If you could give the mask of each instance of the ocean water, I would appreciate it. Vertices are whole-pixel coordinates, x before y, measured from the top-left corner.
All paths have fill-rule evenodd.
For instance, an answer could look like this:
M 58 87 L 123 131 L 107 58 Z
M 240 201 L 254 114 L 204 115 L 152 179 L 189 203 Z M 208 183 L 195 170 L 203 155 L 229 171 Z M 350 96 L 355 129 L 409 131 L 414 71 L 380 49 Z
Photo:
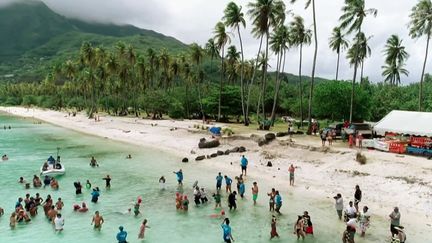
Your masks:
M 207 206 L 193 207 L 192 185 L 196 180 L 207 189 L 209 199 L 214 190 L 217 171 L 194 162 L 183 164 L 178 157 L 160 151 L 152 150 L 78 133 L 45 123 L 37 124 L 32 120 L 0 114 L 0 154 L 8 154 L 10 161 L 0 162 L 0 207 L 4 208 L 5 214 L 0 219 L 0 242 L 70 243 L 75 242 L 116 242 L 115 236 L 121 224 L 128 233 L 128 242 L 143 242 L 137 238 L 140 225 L 144 218 L 148 219 L 145 242 L 222 242 L 221 219 L 216 219 L 209 216 L 220 212 L 213 209 L 213 200 Z M 293 234 L 293 224 L 298 214 L 306 210 L 310 211 L 315 228 L 315 236 L 307 238 L 304 242 L 341 242 L 341 235 L 345 226 L 338 221 L 333 206 L 326 201 L 318 201 L 308 198 L 307 191 L 302 195 L 294 197 L 286 185 L 271 185 L 261 186 L 258 206 L 253 207 L 250 192 L 251 183 L 258 178 L 251 178 L 246 181 L 247 194 L 244 200 L 238 199 L 238 210 L 233 213 L 228 213 L 236 242 L 269 242 L 271 214 L 267 207 L 268 198 L 264 195 L 273 186 L 281 189 L 284 202 L 278 224 L 279 239 L 274 239 L 270 242 L 297 242 L 297 238 Z M 60 196 L 65 204 L 62 214 L 65 219 L 64 232 L 56 233 L 45 217 L 41 206 L 38 214 L 29 224 L 20 224 L 12 231 L 9 226 L 9 218 L 18 197 L 24 197 L 27 192 L 34 196 L 38 191 L 44 199 L 49 193 L 55 202 Z M 30 182 L 34 174 L 39 174 L 39 168 L 49 155 L 55 156 L 59 146 L 63 164 L 66 168 L 66 174 L 59 178 L 60 189 L 54 192 L 51 188 L 39 189 L 25 189 L 22 184 L 16 183 L 21 175 Z M 183 168 L 185 178 L 184 189 L 191 201 L 188 213 L 176 212 L 174 195 L 177 189 L 175 175 L 171 172 Z M 388 226 L 386 220 L 376 219 L 365 240 L 357 238 L 356 242 L 384 242 L 388 235 Z M 76 197 L 73 182 L 79 180 L 83 185 L 88 178 L 94 186 L 101 187 L 101 195 L 97 204 L 92 204 L 89 190 L 83 188 L 83 194 Z M 98 209 L 106 221 L 101 231 L 95 231 L 91 225 L 92 214 Z M 132 207 L 138 196 L 142 197 L 141 215 L 137 217 L 123 213 Z M 72 210 L 72 204 L 87 202 L 90 210 L 86 213 L 77 213 Z M 161 191 L 157 181 L 162 174 L 167 178 L 167 190 Z M 108 174 L 112 177 L 111 190 L 106 190 L 102 178 Z M 89 162 L 91 156 L 95 156 L 101 167 L 91 169 Z M 223 194 L 222 203 L 226 210 L 226 195 Z M 12 129 L 3 130 L 3 125 L 10 125 Z M 125 159 L 126 154 L 130 154 L 134 157 L 129 160 Z M 233 179 L 235 174 L 229 174 Z

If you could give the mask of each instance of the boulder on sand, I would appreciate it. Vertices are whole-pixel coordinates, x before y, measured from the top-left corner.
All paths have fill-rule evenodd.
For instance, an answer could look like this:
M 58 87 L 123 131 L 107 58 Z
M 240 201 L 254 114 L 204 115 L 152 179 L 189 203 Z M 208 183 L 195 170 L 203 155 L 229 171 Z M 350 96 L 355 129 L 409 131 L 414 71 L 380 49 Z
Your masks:
M 235 153 L 238 152 L 239 152 L 239 147 L 234 147 L 234 148 L 229 151 Z
M 214 158 L 218 156 L 217 153 L 214 153 L 209 156 L 212 158 Z
M 203 155 L 201 156 L 199 156 L 195 158 L 196 161 L 200 161 L 205 159 L 205 156 Z
M 276 132 L 276 137 L 283 137 L 288 135 L 288 132 L 278 132 L 277 134 Z
M 224 154 L 227 155 L 229 155 L 231 151 L 230 150 L 226 150 Z
M 271 142 L 269 141 L 273 141 L 276 137 L 277 136 L 273 133 L 266 133 L 268 134 L 264 134 L 266 135 L 264 136 L 266 141 Z
M 240 146 L 242 147 L 239 147 L 239 151 L 237 151 L 241 153 L 246 152 L 246 148 L 244 146 Z
M 220 144 L 221 143 L 217 140 L 208 141 L 204 138 L 202 138 L 199 143 L 198 146 L 200 149 L 205 148 L 214 148 L 219 146 Z
M 189 162 L 188 158 L 184 158 L 183 157 L 182 162 L 185 163 Z
M 222 151 L 217 151 L 217 155 L 219 156 L 224 155 L 224 152 Z

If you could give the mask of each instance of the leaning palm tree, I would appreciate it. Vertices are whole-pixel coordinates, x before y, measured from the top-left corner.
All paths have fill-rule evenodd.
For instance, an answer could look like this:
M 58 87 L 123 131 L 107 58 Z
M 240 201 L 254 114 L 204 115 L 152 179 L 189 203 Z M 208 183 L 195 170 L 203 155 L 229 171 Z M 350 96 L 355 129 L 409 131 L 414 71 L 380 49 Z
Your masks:
M 427 37 L 425 56 L 422 71 L 420 82 L 419 95 L 419 103 L 418 110 L 421 111 L 423 110 L 423 85 L 425 70 L 427 62 L 428 55 L 429 43 L 431 38 L 432 30 L 432 4 L 430 0 L 421 0 L 412 8 L 410 16 L 411 20 L 409 24 L 410 28 L 410 33 L 409 33 L 412 38 L 419 38 L 423 36 Z
M 239 38 L 241 57 L 241 63 L 244 63 L 244 54 L 242 38 L 241 37 L 240 26 L 246 27 L 246 22 L 244 18 L 244 14 L 242 11 L 242 7 L 233 2 L 230 2 L 224 11 L 224 16 L 223 18 L 227 27 L 231 27 L 237 30 L 238 38 Z M 245 125 L 248 125 L 248 120 L 247 122 L 245 114 L 244 95 L 244 65 L 241 65 L 240 79 L 241 97 L 241 103 L 243 116 Z
M 318 48 L 318 37 L 317 28 L 316 13 L 315 0 L 306 0 L 306 3 L 305 7 L 306 9 L 312 6 L 313 23 L 314 33 L 314 54 L 312 71 L 311 78 L 310 88 L 309 92 L 308 109 L 308 134 L 311 134 L 312 128 L 312 109 L 313 95 L 315 76 L 316 64 Z M 292 4 L 298 0 L 290 0 Z
M 311 41 L 312 31 L 304 26 L 304 21 L 302 17 L 300 16 L 295 16 L 293 21 L 290 23 L 291 31 L 292 44 L 299 47 L 299 84 L 300 106 L 300 114 L 301 122 L 300 120 L 301 127 L 303 126 L 303 122 L 304 118 L 303 114 L 303 95 L 302 72 L 302 55 L 303 45 L 310 45 Z
M 332 35 L 329 40 L 329 46 L 332 50 L 333 51 L 337 53 L 337 60 L 336 75 L 335 80 L 338 81 L 339 68 L 340 60 L 340 55 L 342 51 L 348 48 L 349 44 L 350 43 L 346 40 L 344 35 L 339 27 L 335 27 L 333 30 Z
M 280 0 L 254 0 L 256 1 L 248 4 L 248 13 L 251 18 L 253 27 L 252 32 L 254 36 L 260 39 L 260 44 L 255 63 L 254 73 L 248 85 L 248 92 L 246 104 L 246 116 L 245 120 L 249 121 L 249 113 L 250 95 L 252 86 L 255 78 L 255 74 L 258 66 L 264 36 L 266 39 L 266 47 L 265 56 L 263 60 L 266 62 L 263 66 L 264 68 L 263 72 L 261 93 L 260 98 L 265 92 L 265 86 L 268 57 L 269 41 L 270 32 L 271 28 L 275 28 L 281 24 L 285 21 L 285 4 Z M 264 102 L 263 100 L 262 104 L 263 108 L 263 117 L 265 120 Z
M 227 31 L 226 30 L 224 23 L 220 22 L 218 22 L 215 27 L 214 34 L 215 34 L 214 38 L 216 42 L 217 47 L 219 48 L 219 52 L 221 53 L 221 74 L 219 87 L 219 91 L 218 112 L 218 118 L 217 116 L 218 121 L 220 120 L 221 116 L 221 108 L 222 88 L 225 70 L 224 69 L 224 52 L 226 44 L 230 43 L 231 39 Z
M 354 32 L 357 32 L 356 36 L 359 36 L 362 30 L 362 26 L 365 18 L 369 15 L 377 16 L 377 10 L 372 8 L 367 10 L 365 7 L 365 0 L 345 0 L 345 4 L 342 8 L 343 15 L 339 19 L 341 23 L 340 28 L 347 31 L 347 34 L 350 34 Z M 359 57 L 358 59 L 360 45 L 357 45 L 354 52 L 354 61 L 355 59 L 354 67 L 354 71 L 352 83 L 350 111 L 349 121 L 352 122 L 353 115 L 354 101 L 354 94 L 355 84 L 359 62 Z
M 275 32 L 271 35 L 270 40 L 270 45 L 272 50 L 277 56 L 276 78 L 273 104 L 271 116 L 271 123 L 273 127 L 276 116 L 276 108 L 278 100 L 281 80 L 279 75 L 284 73 L 286 53 L 291 43 L 290 40 L 289 30 L 286 26 L 282 25 L 283 26 L 278 27 Z
M 396 85 L 400 84 L 400 74 L 408 75 L 408 71 L 404 68 L 405 64 L 404 64 L 406 60 L 409 56 L 405 49 L 405 48 L 402 44 L 402 40 L 396 35 L 392 35 L 387 41 L 385 46 L 384 53 L 386 58 L 385 61 L 385 66 L 382 67 L 383 71 L 382 75 L 385 76 L 385 81 L 392 85 Z

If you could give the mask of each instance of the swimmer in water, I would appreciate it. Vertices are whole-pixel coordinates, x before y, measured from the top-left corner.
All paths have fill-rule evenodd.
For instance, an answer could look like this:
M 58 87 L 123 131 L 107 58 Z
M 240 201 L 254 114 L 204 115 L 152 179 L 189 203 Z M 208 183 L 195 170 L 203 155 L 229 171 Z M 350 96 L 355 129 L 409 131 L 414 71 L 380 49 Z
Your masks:
M 93 167 L 99 167 L 99 165 L 93 155 L 90 162 L 90 166 Z
M 140 204 L 139 203 L 135 203 L 134 208 L 134 213 L 135 217 L 136 217 L 141 214 L 140 209 Z
M 138 239 L 144 239 L 145 234 L 145 230 L 146 228 L 150 228 L 151 227 L 147 226 L 147 219 L 144 219 L 144 220 L 141 225 L 138 236 Z
M 93 189 L 92 193 L 91 194 L 92 197 L 91 202 L 96 203 L 98 202 L 98 199 L 100 195 L 99 191 L 97 189 Z
M 10 226 L 13 230 L 15 228 L 17 221 L 16 213 L 14 212 L 13 212 L 10 217 Z
M 90 189 L 92 185 L 88 179 L 86 182 L 86 189 Z
M 160 188 L 161 190 L 165 190 L 166 189 L 165 184 L 166 180 L 164 176 L 162 176 L 159 178 L 159 182 Z
M 103 223 L 104 223 L 104 219 L 103 218 L 99 213 L 99 211 L 96 211 L 94 216 L 93 217 L 91 224 L 92 226 L 94 223 L 94 229 L 100 231 Z
M 110 175 L 108 175 L 104 178 L 102 179 L 105 180 L 106 184 L 106 189 L 110 189 L 111 186 L 110 181 L 111 183 L 111 179 Z
M 53 222 L 54 223 L 55 231 L 58 232 L 62 231 L 64 226 L 64 219 L 61 214 L 57 214 L 56 217 Z
M 61 211 L 64 205 L 64 204 L 61 198 L 58 198 L 58 201 L 56 203 L 56 207 L 58 211 Z
M 255 206 L 257 201 L 259 189 L 257 183 L 258 182 L 253 182 L 252 192 L 252 196 L 254 204 Z

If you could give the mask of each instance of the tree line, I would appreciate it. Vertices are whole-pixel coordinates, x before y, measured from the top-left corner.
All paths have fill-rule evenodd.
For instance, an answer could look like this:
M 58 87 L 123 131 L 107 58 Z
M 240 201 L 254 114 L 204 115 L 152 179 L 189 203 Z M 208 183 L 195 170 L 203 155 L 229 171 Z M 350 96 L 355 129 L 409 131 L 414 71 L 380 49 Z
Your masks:
M 315 0 L 306 0 L 306 8 L 310 8 L 313 19 L 313 30 L 307 28 L 302 17 L 293 13 L 282 0 L 255 0 L 247 5 L 247 11 L 232 1 L 225 7 L 223 19 L 215 25 L 213 37 L 202 47 L 193 43 L 186 52 L 179 55 L 172 55 L 165 49 L 158 51 L 149 48 L 145 53 L 139 53 L 131 46 L 120 42 L 113 48 L 95 47 L 84 41 L 77 60 L 69 60 L 54 66 L 45 79 L 39 84 L 10 84 L 2 88 L 3 103 L 51 103 L 55 107 L 74 107 L 88 110 L 89 116 L 101 109 L 118 115 L 145 112 L 161 115 L 167 112 L 170 116 L 182 118 L 198 117 L 203 118 L 212 117 L 218 120 L 226 120 L 230 115 L 247 125 L 253 120 L 274 124 L 277 114 L 295 115 L 303 122 L 306 113 L 309 124 L 313 116 L 334 119 L 358 120 L 363 119 L 375 119 L 386 114 L 371 114 L 380 99 L 375 91 L 387 89 L 394 93 L 405 89 L 410 95 L 409 106 L 398 102 L 401 96 L 387 98 L 398 104 L 389 107 L 422 111 L 431 109 L 430 97 L 424 97 L 424 89 L 429 87 L 425 80 L 425 70 L 432 26 L 432 5 L 430 0 L 421 0 L 411 9 L 409 28 L 411 38 L 426 37 L 426 50 L 420 83 L 399 88 L 402 74 L 408 76 L 409 72 L 404 68 L 408 55 L 402 41 L 396 34 L 390 36 L 383 51 L 386 60 L 382 68 L 383 84 L 370 84 L 364 74 L 364 63 L 372 51 L 368 44 L 371 38 L 362 29 L 365 18 L 379 14 L 376 9 L 366 8 L 365 0 L 345 0 L 338 23 L 329 39 L 329 46 L 337 55 L 335 81 L 326 83 L 316 83 L 315 72 L 318 49 Z M 242 34 L 247 24 L 248 15 L 252 29 L 252 34 L 260 43 L 256 57 L 245 61 Z M 291 48 L 297 48 L 299 63 L 297 83 L 291 82 L 285 72 L 285 61 Z M 314 42 L 313 66 L 310 81 L 304 84 L 302 65 L 303 49 Z M 353 68 L 353 77 L 350 88 L 346 89 L 347 83 L 338 81 L 340 56 L 346 51 L 346 57 Z M 270 73 L 268 61 L 271 54 L 276 56 L 276 71 Z M 339 103 L 327 108 L 328 104 L 319 103 L 337 96 Z M 230 29 L 239 39 L 238 47 L 232 44 Z M 417 107 L 412 107 L 412 99 L 417 99 Z M 417 98 L 412 96 L 412 90 L 418 90 Z M 308 97 L 305 112 L 304 96 Z M 251 115 L 251 110 L 255 110 L 256 114 Z M 364 107 L 370 110 L 363 112 Z M 349 104 L 348 111 L 345 104 Z

